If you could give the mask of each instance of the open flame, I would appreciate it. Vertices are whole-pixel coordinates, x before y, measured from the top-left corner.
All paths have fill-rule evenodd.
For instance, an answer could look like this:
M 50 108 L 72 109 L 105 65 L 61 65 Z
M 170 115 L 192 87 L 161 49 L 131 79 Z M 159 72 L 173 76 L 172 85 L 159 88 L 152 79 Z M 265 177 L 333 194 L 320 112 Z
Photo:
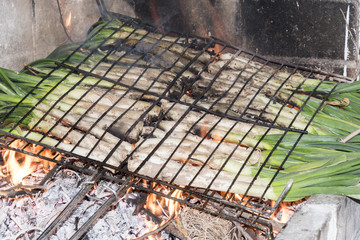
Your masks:
M 223 47 L 222 45 L 215 43 L 214 47 L 208 49 L 208 51 L 212 52 L 213 50 L 214 54 L 220 55 L 222 53 Z M 210 38 L 211 37 L 211 33 L 206 32 L 205 27 L 201 24 L 199 28 L 200 35 L 201 35 L 206 38 Z
M 162 214 L 166 215 L 168 218 L 175 217 L 178 215 L 180 208 L 181 204 L 178 202 L 174 200 L 168 198 L 164 198 L 157 195 L 153 193 L 149 193 L 147 197 L 145 208 L 151 211 L 154 215 L 159 216 Z M 152 183 L 152 187 L 155 187 L 154 191 L 159 191 L 164 193 L 165 194 L 169 194 L 170 190 L 165 187 L 166 186 L 160 185 L 156 186 L 156 183 Z M 182 190 L 174 189 L 170 196 L 176 199 L 181 199 L 183 198 L 183 194 Z
M 66 0 L 61 1 L 61 0 L 58 1 L 58 2 L 60 10 L 62 24 L 65 30 L 68 37 L 69 39 L 71 34 L 70 27 L 71 27 L 72 13 L 70 9 L 69 12 L 67 8 L 66 7 Z
M 156 5 L 154 1 L 155 0 L 149 0 L 149 7 L 151 15 L 153 20 L 156 25 L 161 26 L 161 23 L 156 9 Z M 164 33 L 164 30 L 162 28 L 158 28 L 159 32 Z
M 2 177 L 10 176 L 11 182 L 15 185 L 21 184 L 24 178 L 37 170 L 42 169 L 47 172 L 56 164 L 51 162 L 44 160 L 40 158 L 29 155 L 12 150 L 2 150 L 2 156 L 4 161 L 4 165 L 0 167 L 2 168 L 0 173 Z M 38 154 L 45 157 L 52 158 L 56 157 L 55 160 L 60 160 L 61 156 L 57 153 L 55 153 L 49 149 L 45 149 L 41 146 L 33 144 L 29 144 L 21 140 L 17 139 L 12 142 L 9 146 L 13 148 L 23 149 L 25 151 L 33 153 Z
M 212 21 L 213 25 L 213 30 L 215 33 L 216 37 L 224 41 L 228 41 L 228 37 L 224 30 L 224 25 L 218 16 L 218 15 L 214 7 L 208 2 L 204 1 L 206 7 L 211 16 Z M 207 32 L 205 27 L 204 24 L 200 24 L 199 27 L 199 31 L 200 35 L 206 38 L 210 38 L 213 34 L 210 33 L 212 32 Z M 221 45 L 216 43 L 213 47 L 208 49 L 209 51 L 213 51 L 215 54 L 220 55 L 224 49 L 225 48 Z
M 181 203 L 172 199 L 162 197 L 154 193 L 148 193 L 146 201 L 144 208 L 148 210 L 157 217 L 161 217 L 165 216 L 166 218 L 160 224 L 156 224 L 152 221 L 148 220 L 146 221 L 147 233 L 151 233 L 152 231 L 156 232 L 157 229 L 165 224 L 172 219 L 176 217 L 180 213 Z M 151 186 L 154 191 L 161 192 L 167 195 L 170 194 L 171 197 L 175 199 L 184 199 L 182 190 L 177 189 L 169 190 L 166 186 L 155 183 L 152 183 Z M 159 234 L 148 235 L 147 239 L 154 240 L 159 240 L 163 239 Z M 143 185 L 148 186 L 149 185 L 148 181 L 143 180 Z
M 271 219 L 277 222 L 285 224 L 288 222 L 295 212 L 294 210 L 289 208 L 293 203 L 284 202 L 283 201 L 270 217 L 270 219 Z M 273 200 L 271 203 L 272 207 L 275 203 Z
M 67 32 L 70 36 L 70 31 L 71 21 L 72 17 L 71 10 L 70 10 L 66 18 L 65 24 L 64 24 Z

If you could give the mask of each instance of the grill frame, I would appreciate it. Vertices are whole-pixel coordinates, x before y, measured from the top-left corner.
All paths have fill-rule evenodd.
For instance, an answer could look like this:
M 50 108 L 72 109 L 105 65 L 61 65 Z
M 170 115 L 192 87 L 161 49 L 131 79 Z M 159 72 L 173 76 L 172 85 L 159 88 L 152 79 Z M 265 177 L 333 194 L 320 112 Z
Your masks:
M 33 141 L 26 136 L 20 137 L 18 135 L 0 130 L 3 135 L 16 139 L 21 139 L 29 143 L 40 145 L 44 147 L 79 159 L 85 163 L 85 167 L 79 167 L 73 164 L 73 161 L 64 160 L 58 161 L 55 157 L 51 159 L 40 155 L 40 153 L 31 153 L 24 150 L 26 146 L 22 148 L 14 148 L 10 146 L 11 142 L 1 139 L 0 143 L 0 147 L 16 151 L 41 158 L 50 161 L 77 171 L 92 175 L 95 182 L 101 179 L 118 182 L 121 186 L 116 192 L 118 196 L 111 197 L 95 215 L 83 225 L 73 237 L 73 239 L 78 239 L 105 210 L 120 196 L 124 194 L 127 188 L 133 187 L 141 191 L 155 193 L 160 196 L 175 200 L 201 210 L 259 229 L 269 238 L 273 238 L 273 231 L 269 218 L 278 205 L 271 207 L 268 201 L 262 200 L 267 188 L 261 198 L 254 198 L 251 197 L 247 200 L 242 199 L 243 205 L 232 202 L 225 198 L 220 198 L 214 195 L 217 193 L 209 188 L 204 190 L 187 187 L 180 187 L 175 184 L 156 179 L 133 172 L 130 172 L 124 169 L 124 164 L 115 167 L 105 162 L 110 158 L 113 151 L 105 158 L 104 162 L 100 162 L 90 158 L 81 156 L 72 152 L 65 151 L 57 147 L 50 146 L 39 141 Z M 294 70 L 293 74 L 300 72 L 307 72 L 309 77 L 316 75 L 323 76 L 323 81 L 328 80 L 347 81 L 351 80 L 337 75 L 309 69 L 298 66 L 290 65 L 268 60 L 257 55 L 227 44 L 220 40 L 215 38 L 208 39 L 183 33 L 177 32 L 157 26 L 144 23 L 139 20 L 117 14 L 117 18 L 134 27 L 165 36 L 178 34 L 178 39 L 195 39 L 200 42 L 199 45 L 205 51 L 216 44 L 221 45 L 224 50 L 233 49 L 236 55 L 244 54 L 252 56 L 248 62 L 255 60 L 265 62 L 264 66 L 274 65 L 279 66 L 279 70 L 285 68 Z M 153 107 L 157 105 L 162 100 L 167 100 L 177 104 L 188 106 L 189 111 L 194 109 L 198 111 L 205 111 L 205 114 L 212 114 L 222 118 L 226 118 L 241 122 L 249 123 L 259 126 L 267 127 L 268 131 L 273 128 L 284 130 L 283 136 L 274 147 L 274 151 L 278 145 L 288 132 L 297 132 L 301 133 L 297 141 L 298 142 L 303 134 L 307 133 L 306 129 L 298 129 L 290 127 L 282 127 L 271 124 L 266 124 L 243 118 L 237 118 L 230 115 L 216 112 L 198 105 L 197 104 L 205 95 L 199 95 L 194 103 L 189 103 L 166 96 L 170 90 L 177 82 L 181 76 L 198 58 L 194 58 L 184 67 L 170 83 L 165 91 L 161 94 L 149 91 L 144 92 L 159 98 L 153 102 Z M 176 189 L 184 190 L 190 196 L 194 196 L 205 201 L 201 206 L 191 203 L 186 199 L 179 199 L 171 196 L 171 191 L 167 194 L 158 192 L 151 187 L 146 187 L 136 184 L 138 179 L 143 179 Z M 69 69 L 70 73 L 75 72 L 80 73 L 85 77 L 94 77 L 112 82 L 117 85 L 124 86 L 130 90 L 145 91 L 134 86 L 127 86 L 112 79 L 83 70 L 79 66 L 75 67 L 66 64 L 66 60 L 56 63 L 59 68 L 62 67 Z M 82 194 L 87 192 L 89 186 L 85 186 L 83 190 L 75 200 L 64 211 L 64 215 L 59 216 L 48 228 L 40 238 L 52 233 L 58 224 L 62 221 L 66 220 L 66 217 L 76 205 L 76 201 L 81 201 Z M 104 174 L 104 168 L 112 169 L 118 173 L 118 175 L 110 176 Z M 218 211 L 212 210 L 208 205 L 213 202 L 223 207 Z M 259 173 L 255 175 L 253 182 L 255 181 L 267 160 L 262 163 Z M 194 43 L 189 42 L 184 44 L 187 48 L 191 48 Z M 221 69 L 214 77 L 213 82 L 215 82 L 222 71 Z M 297 144 L 295 144 L 283 162 L 284 164 L 290 154 Z M 268 186 L 268 188 L 277 175 L 278 170 L 274 175 Z M 160 144 L 169 136 L 173 132 L 168 132 L 163 140 Z M 114 150 L 123 142 L 120 139 Z M 90 165 L 95 165 L 95 171 L 89 168 Z M 269 82 L 277 71 L 275 71 L 268 80 Z M 211 84 L 204 92 L 204 94 L 211 88 Z M 277 204 L 282 200 L 282 196 L 278 199 Z M 74 53 L 81 50 L 80 46 Z M 48 115 L 51 110 L 44 114 L 44 116 Z M 213 58 L 219 57 L 214 53 Z M 50 72 L 44 79 L 51 75 Z M 317 111 L 320 111 L 322 104 Z M 112 52 L 108 50 L 108 55 Z M 16 124 L 12 130 L 18 126 Z M 323 103 L 327 100 L 324 98 Z M 301 110 L 296 114 L 299 115 Z M 181 117 L 178 122 L 182 121 Z M 94 48 L 94 53 L 97 48 Z M 130 133 L 131 129 L 127 131 Z M 147 113 L 145 112 L 142 117 Z M 239 173 L 236 178 L 241 174 Z

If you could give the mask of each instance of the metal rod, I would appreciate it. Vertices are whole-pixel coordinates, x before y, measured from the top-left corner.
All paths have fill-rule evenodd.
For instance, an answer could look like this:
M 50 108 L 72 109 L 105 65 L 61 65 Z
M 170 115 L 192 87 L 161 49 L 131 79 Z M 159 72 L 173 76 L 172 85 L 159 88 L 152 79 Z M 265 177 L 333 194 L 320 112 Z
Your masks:
M 274 205 L 271 211 L 267 214 L 266 214 L 269 218 L 277 208 L 281 202 L 282 202 L 286 195 L 290 190 L 293 183 L 293 179 L 290 179 L 285 187 L 279 196 Z
M 116 194 L 112 194 L 91 217 L 69 238 L 72 240 L 76 240 L 81 238 L 92 226 L 97 219 L 103 215 L 112 204 L 118 201 L 118 197 L 123 193 L 129 188 L 128 184 L 131 180 L 131 178 L 128 178 L 124 184 L 120 187 L 117 189 Z
M 77 206 L 84 198 L 89 191 L 90 191 L 93 186 L 100 178 L 103 174 L 103 169 L 102 171 L 91 177 L 91 182 L 86 182 L 82 188 L 60 213 L 53 222 L 50 223 L 38 238 L 38 240 L 43 240 L 50 239 L 50 236 L 53 235 L 56 230 L 56 228 L 60 225 L 71 215 L 73 211 Z

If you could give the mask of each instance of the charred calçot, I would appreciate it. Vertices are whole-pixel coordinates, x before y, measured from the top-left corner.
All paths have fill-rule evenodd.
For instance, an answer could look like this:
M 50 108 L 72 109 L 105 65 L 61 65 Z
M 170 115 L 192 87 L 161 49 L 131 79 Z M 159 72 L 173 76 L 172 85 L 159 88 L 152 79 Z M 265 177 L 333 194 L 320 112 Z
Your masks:
M 290 179 L 295 181 L 285 200 L 296 200 L 312 194 L 325 193 L 359 196 L 360 190 L 357 184 L 359 179 L 359 138 L 355 137 L 348 143 L 339 143 L 338 140 L 360 127 L 360 102 L 359 83 L 340 84 L 311 76 L 304 76 L 296 69 L 287 69 L 283 66 L 262 64 L 240 51 L 225 51 L 220 55 L 211 53 L 206 49 L 192 48 L 196 41 L 189 38 L 168 36 L 143 29 L 135 29 L 130 25 L 118 20 L 99 22 L 89 34 L 85 42 L 61 46 L 47 58 L 31 63 L 19 73 L 2 68 L 0 73 L 2 127 L 3 133 L 10 133 L 54 147 L 73 154 L 107 164 L 114 169 L 125 163 L 131 172 L 177 184 L 268 198 L 276 200 Z M 347 98 L 349 105 L 333 106 Z M 326 100 L 327 104 L 323 110 L 319 110 Z

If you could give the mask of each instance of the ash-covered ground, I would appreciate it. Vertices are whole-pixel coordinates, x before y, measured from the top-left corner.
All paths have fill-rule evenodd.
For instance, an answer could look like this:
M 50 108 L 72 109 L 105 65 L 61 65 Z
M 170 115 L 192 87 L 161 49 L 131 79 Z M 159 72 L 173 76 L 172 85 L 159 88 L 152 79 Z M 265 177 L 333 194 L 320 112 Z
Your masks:
M 33 196 L 23 196 L 15 199 L 2 197 L 0 199 L 0 239 L 33 239 L 37 238 L 65 207 L 82 187 L 81 182 L 86 182 L 86 177 L 70 170 L 61 170 L 56 175 L 46 186 L 46 191 L 40 192 Z M 127 198 L 136 198 L 136 193 L 130 193 L 121 198 L 114 207 L 113 207 L 103 216 L 95 224 L 87 233 L 84 239 L 132 239 L 141 236 L 147 232 L 146 221 L 146 217 L 140 214 L 133 215 L 135 207 L 128 203 Z M 101 205 L 113 192 L 116 188 L 115 184 L 103 181 L 98 184 L 96 189 L 92 190 L 76 209 L 74 213 L 65 221 L 50 239 L 55 240 L 69 239 L 75 232 Z M 164 239 L 171 239 L 169 235 L 164 232 L 160 234 Z

